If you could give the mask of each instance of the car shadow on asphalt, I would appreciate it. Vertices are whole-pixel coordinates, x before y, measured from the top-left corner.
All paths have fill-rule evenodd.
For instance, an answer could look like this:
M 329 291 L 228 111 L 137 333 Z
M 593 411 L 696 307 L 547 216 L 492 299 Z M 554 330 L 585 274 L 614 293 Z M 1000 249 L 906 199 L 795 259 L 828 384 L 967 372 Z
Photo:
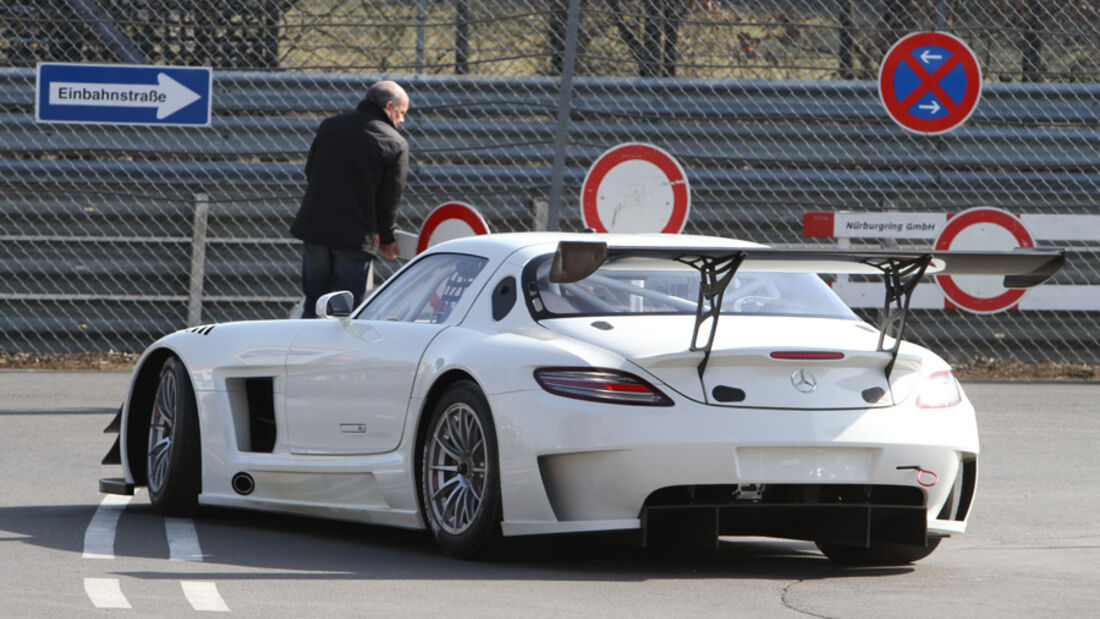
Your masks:
M 811 580 L 838 578 L 891 576 L 913 572 L 914 566 L 847 569 L 827 561 L 811 543 L 760 538 L 723 538 L 716 548 L 650 549 L 639 547 L 629 535 L 581 535 L 510 538 L 488 560 L 464 561 L 441 555 L 426 532 L 362 524 L 223 508 L 206 508 L 194 519 L 203 554 L 202 569 L 221 579 L 261 580 L 364 579 L 604 581 L 623 582 L 662 579 L 718 579 Z M 178 579 L 193 576 L 199 565 L 174 562 L 157 569 L 125 559 L 168 560 L 169 552 L 163 516 L 138 499 L 124 510 L 118 522 L 112 571 L 139 578 Z M 24 543 L 81 555 L 84 533 L 97 505 L 0 507 L 0 544 Z

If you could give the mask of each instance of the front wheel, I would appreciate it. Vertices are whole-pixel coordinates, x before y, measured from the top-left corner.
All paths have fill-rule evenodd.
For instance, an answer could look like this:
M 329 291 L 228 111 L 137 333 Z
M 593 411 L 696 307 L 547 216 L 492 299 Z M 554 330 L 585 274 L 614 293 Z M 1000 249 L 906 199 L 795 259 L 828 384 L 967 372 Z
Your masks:
M 151 502 L 155 509 L 166 514 L 183 516 L 190 515 L 197 509 L 197 497 L 201 488 L 201 462 L 199 430 L 196 403 L 187 370 L 178 358 L 171 356 L 163 362 L 158 378 L 158 383 L 149 419 L 146 458 L 146 481 Z
M 421 498 L 425 518 L 439 548 L 448 555 L 460 558 L 474 558 L 485 556 L 501 537 L 501 500 L 496 435 L 487 400 L 473 382 L 462 381 L 449 388 L 434 408 L 421 449 Z
M 822 542 L 815 543 L 818 547 L 830 560 L 841 565 L 860 566 L 874 566 L 903 565 L 920 560 L 930 555 L 939 545 L 941 538 L 930 538 L 925 545 L 913 545 L 893 543 L 876 543 L 868 547 Z

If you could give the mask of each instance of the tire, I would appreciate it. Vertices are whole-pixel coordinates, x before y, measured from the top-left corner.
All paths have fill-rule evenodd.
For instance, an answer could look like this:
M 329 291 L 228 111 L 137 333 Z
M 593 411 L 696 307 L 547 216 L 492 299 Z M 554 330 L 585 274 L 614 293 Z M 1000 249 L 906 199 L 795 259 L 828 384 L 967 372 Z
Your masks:
M 164 362 L 159 373 L 157 386 L 149 418 L 146 455 L 146 481 L 151 503 L 156 510 L 165 514 L 177 516 L 192 516 L 197 509 L 197 498 L 201 488 L 201 452 L 196 402 L 189 375 L 182 362 L 171 355 Z
M 840 565 L 855 566 L 877 566 L 900 565 L 908 564 L 922 559 L 930 555 L 939 545 L 941 538 L 930 538 L 924 546 L 893 543 L 881 543 L 873 544 L 869 547 L 821 542 L 816 543 L 819 549 L 832 561 Z
M 477 386 L 469 381 L 461 381 L 450 387 L 435 405 L 421 446 L 420 461 L 420 481 L 421 503 L 427 524 L 440 550 L 450 556 L 466 559 L 483 558 L 495 548 L 500 539 L 502 514 L 498 452 L 495 430 L 487 401 Z

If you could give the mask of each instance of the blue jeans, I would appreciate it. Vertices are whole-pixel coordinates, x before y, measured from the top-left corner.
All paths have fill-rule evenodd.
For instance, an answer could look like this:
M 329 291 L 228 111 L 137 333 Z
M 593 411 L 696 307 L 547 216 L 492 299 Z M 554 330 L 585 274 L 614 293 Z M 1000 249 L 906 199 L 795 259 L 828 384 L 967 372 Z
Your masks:
M 302 318 L 316 318 L 315 305 L 319 297 L 330 292 L 346 290 L 353 294 L 355 307 L 363 300 L 369 267 L 373 256 L 364 252 L 335 249 L 320 245 L 305 243 L 303 249 L 302 272 L 302 289 L 305 296 Z

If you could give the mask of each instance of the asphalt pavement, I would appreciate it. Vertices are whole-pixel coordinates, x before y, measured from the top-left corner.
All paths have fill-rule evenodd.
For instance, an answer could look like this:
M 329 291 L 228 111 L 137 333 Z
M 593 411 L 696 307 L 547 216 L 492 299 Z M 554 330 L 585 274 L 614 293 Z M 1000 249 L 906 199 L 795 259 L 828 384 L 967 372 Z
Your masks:
M 810 543 L 762 539 L 725 539 L 718 550 L 665 555 L 591 537 L 557 538 L 519 547 L 502 561 L 470 563 L 438 555 L 425 533 L 230 510 L 211 510 L 195 520 L 167 519 L 151 511 L 142 492 L 127 503 L 106 503 L 97 490 L 98 478 L 118 474 L 118 468 L 98 464 L 115 437 L 101 433 L 121 401 L 129 378 L 126 372 L 0 370 L 0 617 L 154 616 L 187 617 L 215 612 L 258 617 L 337 616 L 578 617 L 1096 617 L 1100 609 L 1100 384 L 974 383 L 964 385 L 979 411 L 982 447 L 978 493 L 967 534 L 946 540 L 931 557 L 910 567 L 843 569 L 825 560 Z

